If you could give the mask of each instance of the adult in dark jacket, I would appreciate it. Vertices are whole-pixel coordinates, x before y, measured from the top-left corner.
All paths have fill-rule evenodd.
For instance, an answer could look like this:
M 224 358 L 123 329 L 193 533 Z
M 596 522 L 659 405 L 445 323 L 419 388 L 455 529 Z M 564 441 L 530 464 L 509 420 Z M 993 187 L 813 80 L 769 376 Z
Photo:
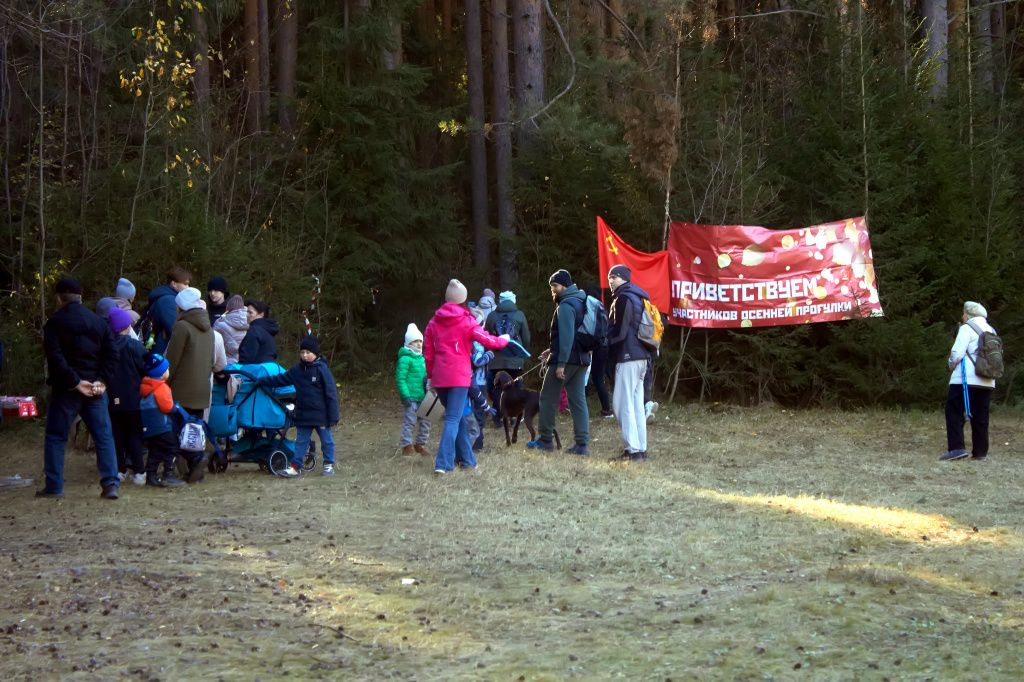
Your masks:
M 293 385 L 296 389 L 295 406 L 292 419 L 297 431 L 293 458 L 290 465 L 283 475 L 293 477 L 298 475 L 309 447 L 313 431 L 317 431 L 323 453 L 324 475 L 334 475 L 334 444 L 330 429 L 339 422 L 339 404 L 335 380 L 327 365 L 320 356 L 320 348 L 316 337 L 307 334 L 300 343 L 300 362 L 284 373 L 270 377 L 261 378 L 256 383 L 261 386 L 272 387 Z
M 511 339 L 517 341 L 528 350 L 531 344 L 531 335 L 527 320 L 523 312 L 518 309 L 515 292 L 505 291 L 499 294 L 499 301 L 495 310 L 486 317 L 484 327 L 487 332 L 495 337 L 507 333 Z M 524 358 L 502 353 L 496 353 L 487 367 L 487 387 L 491 402 L 496 407 L 500 405 L 501 389 L 494 386 L 494 376 L 501 371 L 505 371 L 513 378 L 521 376 L 524 365 Z M 496 423 L 500 424 L 500 420 L 495 416 Z
M 43 339 L 48 369 L 47 381 L 52 391 L 46 418 L 44 449 L 45 486 L 36 492 L 37 497 L 63 497 L 65 447 L 73 420 L 80 414 L 96 445 L 97 462 L 102 490 L 101 497 L 117 500 L 119 484 L 116 455 L 107 405 L 106 387 L 119 361 L 108 324 L 81 304 L 81 285 L 71 277 L 63 277 L 57 282 L 56 291 L 59 308 L 43 326 Z
M 586 369 L 591 363 L 591 353 L 581 349 L 576 340 L 576 330 L 585 315 L 586 296 L 572 281 L 571 276 L 565 269 L 559 269 L 548 279 L 552 298 L 557 303 L 550 330 L 551 343 L 550 348 L 541 354 L 541 360 L 547 363 L 548 369 L 542 384 L 540 399 L 538 440 L 528 442 L 528 447 L 549 450 L 553 449 L 553 439 L 560 392 L 565 387 L 573 421 L 575 444 L 567 450 L 568 453 L 584 456 L 588 455 L 589 431 L 589 414 L 585 396 Z
M 592 363 L 589 376 L 597 393 L 602 408 L 601 417 L 614 417 L 606 380 L 606 375 L 608 363 L 608 340 L 606 336 L 599 340 L 598 345 L 592 353 Z M 601 301 L 601 292 L 597 286 L 590 286 L 585 288 L 585 293 L 589 296 Z
M 246 305 L 249 328 L 238 349 L 238 363 L 243 364 L 256 364 L 270 362 L 276 362 L 277 356 L 275 337 L 279 331 L 279 327 L 276 321 L 269 317 L 270 311 L 269 305 L 264 302 L 255 300 L 248 300 Z
M 149 304 L 148 314 L 152 322 L 153 343 L 151 347 L 152 352 L 164 355 L 168 344 L 173 327 L 177 319 L 177 308 L 175 304 L 175 298 L 179 292 L 190 286 L 191 274 L 181 266 L 172 266 L 166 274 L 166 283 L 153 289 L 148 296 Z M 142 339 L 144 344 L 148 343 L 148 339 Z
M 617 458 L 626 460 L 641 461 L 647 458 L 647 441 L 646 418 L 644 403 L 644 379 L 649 367 L 652 353 L 639 339 L 638 332 L 644 309 L 643 301 L 650 298 L 645 291 L 631 282 L 631 271 L 626 265 L 616 265 L 609 270 L 608 281 L 613 294 L 609 315 L 609 361 L 614 367 L 613 409 L 621 428 L 624 445 L 623 453 Z
M 130 335 L 132 318 L 129 312 L 120 308 L 112 308 L 109 313 L 108 322 L 113 335 L 113 346 L 118 353 L 119 361 L 109 380 L 107 389 L 108 403 L 119 472 L 126 476 L 129 465 L 133 471 L 132 483 L 144 485 L 146 468 L 143 456 L 142 427 L 140 408 L 140 384 L 146 365 L 146 351 L 141 342 Z
M 215 276 L 210 279 L 207 286 L 207 312 L 212 326 L 226 311 L 226 307 L 227 299 L 231 297 L 226 280 L 220 276 Z

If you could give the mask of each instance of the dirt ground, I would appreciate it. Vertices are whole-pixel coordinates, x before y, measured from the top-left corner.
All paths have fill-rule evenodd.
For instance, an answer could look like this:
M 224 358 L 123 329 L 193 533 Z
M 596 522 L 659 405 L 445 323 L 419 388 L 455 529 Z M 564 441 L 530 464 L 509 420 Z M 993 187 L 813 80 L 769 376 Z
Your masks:
M 479 471 L 433 478 L 431 461 L 397 454 L 398 406 L 389 396 L 353 403 L 343 398 L 343 423 L 337 430 L 339 475 L 278 479 L 243 464 L 180 492 L 124 485 L 119 502 L 101 501 L 92 456 L 69 450 L 65 499 L 33 499 L 33 487 L 0 490 L 0 565 L 6 578 L 0 606 L 0 675 L 7 679 L 489 679 L 498 680 L 611 679 L 1020 680 L 1024 675 L 1020 644 L 1024 622 L 1024 428 L 1019 411 L 995 411 L 990 461 L 940 464 L 945 432 L 941 413 L 886 411 L 841 412 L 701 407 L 663 408 L 651 428 L 651 461 L 636 466 L 608 463 L 620 447 L 615 421 L 595 418 L 591 458 L 509 449 L 490 427 Z M 0 475 L 41 476 L 42 427 L 5 424 L 0 433 Z

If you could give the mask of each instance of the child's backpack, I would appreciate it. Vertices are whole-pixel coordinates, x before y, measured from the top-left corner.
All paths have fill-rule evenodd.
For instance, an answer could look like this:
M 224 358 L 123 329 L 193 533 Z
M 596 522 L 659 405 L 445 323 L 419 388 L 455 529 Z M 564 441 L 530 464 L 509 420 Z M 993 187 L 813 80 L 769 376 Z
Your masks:
M 659 309 L 648 299 L 643 299 L 643 311 L 640 323 L 638 329 L 638 338 L 645 346 L 654 351 L 658 351 L 664 334 L 664 325 Z
M 974 364 L 976 375 L 983 378 L 998 379 L 1002 377 L 1004 372 L 1003 342 L 995 332 L 984 331 L 975 324 L 969 321 L 967 323 L 974 332 L 979 336 L 977 352 L 975 357 L 968 356 Z
M 522 342 L 519 330 L 519 326 L 512 317 L 512 313 L 499 313 L 495 312 L 491 315 L 498 315 L 497 322 L 495 326 L 496 336 L 507 335 L 514 341 L 521 344 Z
M 592 352 L 607 342 L 607 336 L 609 323 L 607 313 L 601 301 L 591 296 L 587 296 L 583 317 L 576 331 L 576 340 L 579 346 L 583 351 Z

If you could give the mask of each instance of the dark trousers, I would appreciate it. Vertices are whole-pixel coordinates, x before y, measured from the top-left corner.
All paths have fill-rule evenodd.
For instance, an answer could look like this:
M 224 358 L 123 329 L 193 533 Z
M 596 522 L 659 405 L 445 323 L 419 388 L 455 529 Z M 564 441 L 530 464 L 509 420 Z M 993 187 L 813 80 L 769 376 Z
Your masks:
M 110 410 L 110 417 L 118 464 L 118 470 L 124 473 L 129 466 L 136 474 L 146 471 L 143 456 L 142 428 L 140 410 Z
M 75 391 L 53 391 L 47 412 L 44 445 L 45 490 L 56 493 L 63 492 L 64 477 L 65 447 L 73 420 L 80 414 L 96 445 L 96 460 L 101 486 L 118 485 L 117 460 L 111 429 L 107 396 L 87 397 Z
M 500 400 L 503 390 L 499 387 L 495 387 L 494 382 L 495 377 L 498 373 L 503 371 L 509 374 L 513 380 L 523 374 L 523 369 L 489 369 L 487 372 L 487 388 L 492 406 L 496 409 L 500 409 Z M 500 425 L 500 418 L 496 416 L 495 423 Z
M 163 466 L 163 472 L 165 476 L 175 474 L 175 461 L 178 451 L 177 438 L 173 432 L 168 432 L 145 440 L 149 452 L 146 467 L 147 475 L 154 476 L 158 474 L 161 463 Z
M 612 408 L 606 381 L 606 375 L 608 359 L 608 348 L 606 344 L 597 348 L 592 355 L 592 362 L 590 378 L 594 388 L 597 393 L 603 412 L 610 412 Z
M 989 444 L 988 426 L 991 396 L 993 392 L 991 388 L 968 385 L 968 395 L 971 414 L 970 418 L 972 438 L 972 456 L 983 457 L 988 454 Z M 963 388 L 961 384 L 950 384 L 945 407 L 947 434 L 947 450 L 952 451 L 965 449 L 964 431 L 965 411 Z

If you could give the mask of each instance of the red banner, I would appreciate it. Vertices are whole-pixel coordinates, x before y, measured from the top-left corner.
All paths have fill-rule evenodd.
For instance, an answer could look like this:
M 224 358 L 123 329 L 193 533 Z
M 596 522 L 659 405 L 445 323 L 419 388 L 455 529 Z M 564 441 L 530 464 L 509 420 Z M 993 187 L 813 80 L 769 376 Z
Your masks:
M 671 286 L 671 308 L 661 310 L 669 315 L 672 324 L 694 327 L 722 328 L 772 326 L 843 320 L 883 315 L 865 218 L 854 218 L 800 229 L 774 230 L 751 226 L 713 226 L 672 222 L 669 235 Z
M 670 304 L 669 267 L 669 251 L 647 253 L 636 250 L 621 240 L 617 234 L 608 227 L 601 217 L 597 217 L 597 229 L 599 266 L 602 288 L 608 289 L 606 278 L 611 267 L 621 264 L 629 267 L 631 271 L 631 281 L 646 291 L 652 302 L 664 313 L 668 315 Z

